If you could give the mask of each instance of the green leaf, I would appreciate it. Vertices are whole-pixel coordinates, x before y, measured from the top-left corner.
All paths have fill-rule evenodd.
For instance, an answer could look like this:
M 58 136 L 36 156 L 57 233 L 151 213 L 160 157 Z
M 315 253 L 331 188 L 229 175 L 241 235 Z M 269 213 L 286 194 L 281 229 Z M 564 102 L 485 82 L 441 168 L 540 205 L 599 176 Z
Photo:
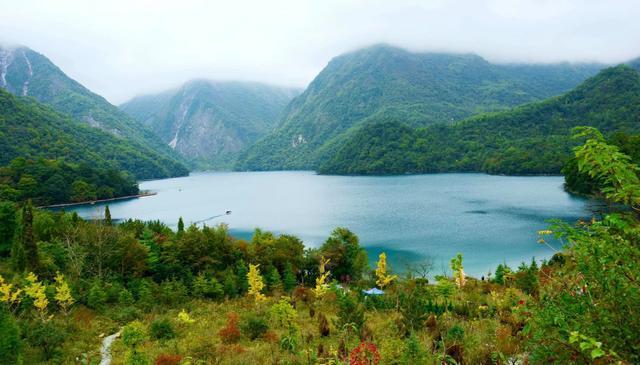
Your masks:
M 590 355 L 592 359 L 596 359 L 605 355 L 605 353 L 603 350 L 599 348 L 596 348 L 591 351 Z

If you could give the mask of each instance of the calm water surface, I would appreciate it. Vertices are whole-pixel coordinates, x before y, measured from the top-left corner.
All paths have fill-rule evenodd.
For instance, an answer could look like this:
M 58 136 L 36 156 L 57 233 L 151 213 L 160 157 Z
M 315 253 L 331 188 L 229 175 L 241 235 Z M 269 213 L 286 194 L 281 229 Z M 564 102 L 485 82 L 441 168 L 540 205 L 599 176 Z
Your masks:
M 563 177 L 510 177 L 479 174 L 441 174 L 383 177 L 319 176 L 312 172 L 229 172 L 195 173 L 188 177 L 141 182 L 140 188 L 159 193 L 154 196 L 109 204 L 113 219 L 139 218 L 145 220 L 160 220 L 174 227 L 181 215 L 188 224 L 232 210 L 232 215 L 223 215 L 208 221 L 208 225 L 224 222 L 237 237 L 249 238 L 255 227 L 275 232 L 298 235 L 310 247 L 319 247 L 335 226 L 344 226 L 356 233 L 372 259 L 381 251 L 385 251 L 395 269 L 400 270 L 408 264 L 430 259 L 434 264 L 434 273 L 441 273 L 452 256 L 459 252 L 463 253 L 466 272 L 479 277 L 503 261 L 515 267 L 523 260 L 549 258 L 553 253 L 550 249 L 537 243 L 537 230 L 548 227 L 547 220 L 557 218 L 569 221 L 591 217 L 592 202 L 566 194 L 562 189 Z M 102 215 L 103 205 L 75 207 L 82 217 L 98 217 Z

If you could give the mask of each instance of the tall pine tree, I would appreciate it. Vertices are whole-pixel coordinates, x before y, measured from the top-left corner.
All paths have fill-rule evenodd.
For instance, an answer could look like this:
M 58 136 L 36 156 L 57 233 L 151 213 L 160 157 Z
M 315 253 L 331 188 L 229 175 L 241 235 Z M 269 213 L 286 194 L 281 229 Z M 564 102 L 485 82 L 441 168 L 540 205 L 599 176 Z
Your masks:
M 16 227 L 16 208 L 14 204 L 10 202 L 0 202 L 0 256 L 6 256 L 10 253 L 12 246 L 15 231 Z
M 178 233 L 183 233 L 184 231 L 184 223 L 182 217 L 180 217 L 178 223 Z
M 110 210 L 108 204 L 105 208 L 105 221 L 106 225 L 112 226 L 112 220 Z
M 26 260 L 26 269 L 32 272 L 37 272 L 40 265 L 38 251 L 33 232 L 33 208 L 31 200 L 28 200 L 26 204 L 24 205 L 22 215 L 22 243 Z

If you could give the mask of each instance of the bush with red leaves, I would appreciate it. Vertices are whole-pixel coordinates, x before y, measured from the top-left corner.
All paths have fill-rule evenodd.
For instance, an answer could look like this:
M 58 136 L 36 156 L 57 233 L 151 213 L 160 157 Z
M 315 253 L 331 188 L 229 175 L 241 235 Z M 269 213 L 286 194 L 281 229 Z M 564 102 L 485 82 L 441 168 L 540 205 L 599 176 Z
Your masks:
M 227 319 L 226 326 L 219 331 L 219 335 L 224 343 L 233 343 L 237 342 L 240 338 L 241 334 L 240 330 L 238 326 L 239 321 L 239 317 L 237 313 L 233 312 L 229 312 L 227 315 Z
M 376 345 L 370 342 L 361 342 L 360 345 L 353 349 L 350 354 L 350 365 L 378 365 L 380 360 L 380 355 Z
M 181 355 L 161 354 L 156 358 L 155 365 L 180 365 L 183 358 Z

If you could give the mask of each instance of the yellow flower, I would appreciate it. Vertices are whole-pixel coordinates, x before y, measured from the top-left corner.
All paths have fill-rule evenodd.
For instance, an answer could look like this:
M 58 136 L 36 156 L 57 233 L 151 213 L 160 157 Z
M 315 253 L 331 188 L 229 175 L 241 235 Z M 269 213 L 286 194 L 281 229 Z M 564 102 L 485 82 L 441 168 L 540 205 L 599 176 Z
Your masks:
M 185 310 L 183 308 L 178 315 L 178 319 L 182 322 L 185 323 L 190 324 L 195 322 Z

